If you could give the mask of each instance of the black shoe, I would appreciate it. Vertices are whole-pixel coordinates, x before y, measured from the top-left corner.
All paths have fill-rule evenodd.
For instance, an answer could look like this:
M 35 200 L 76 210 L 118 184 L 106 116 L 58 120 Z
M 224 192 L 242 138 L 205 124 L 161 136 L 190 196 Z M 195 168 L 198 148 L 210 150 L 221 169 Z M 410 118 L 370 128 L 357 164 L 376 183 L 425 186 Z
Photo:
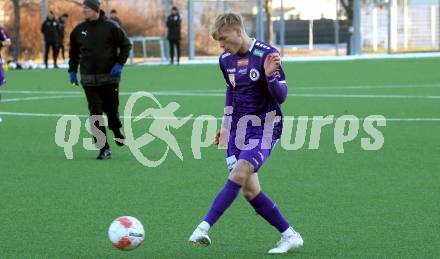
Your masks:
M 109 149 L 102 149 L 99 154 L 97 158 L 95 159 L 102 160 L 106 160 L 111 159 L 112 155 L 111 150 Z
M 124 146 L 125 138 L 125 137 L 122 133 L 120 129 L 113 131 L 114 133 L 115 139 L 115 143 L 119 146 Z
M 54 67 L 55 69 L 59 69 L 59 66 L 55 64 Z

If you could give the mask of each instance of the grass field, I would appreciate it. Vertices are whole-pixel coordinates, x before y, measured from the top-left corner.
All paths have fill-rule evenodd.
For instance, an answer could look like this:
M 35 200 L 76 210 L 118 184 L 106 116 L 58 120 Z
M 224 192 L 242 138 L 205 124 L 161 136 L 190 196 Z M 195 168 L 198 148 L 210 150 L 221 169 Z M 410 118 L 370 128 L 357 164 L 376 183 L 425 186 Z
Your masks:
M 139 164 L 127 147 L 119 148 L 112 142 L 113 160 L 96 162 L 97 151 L 85 151 L 80 142 L 73 148 L 74 160 L 67 160 L 62 149 L 55 144 L 54 137 L 58 114 L 87 115 L 87 105 L 80 88 L 69 86 L 66 70 L 8 71 L 8 84 L 0 90 L 3 96 L 0 108 L 0 186 L 1 193 L 0 216 L 2 222 L 0 258 L 263 258 L 279 238 L 279 234 L 254 213 L 241 196 L 210 233 L 213 243 L 211 247 L 204 249 L 189 246 L 187 239 L 204 215 L 227 176 L 223 151 L 213 146 L 203 149 L 201 161 L 193 158 L 190 143 L 192 122 L 172 132 L 178 140 L 184 156 L 183 162 L 171 153 L 163 164 L 156 168 L 149 168 Z M 352 114 L 360 118 L 379 113 L 387 118 L 387 126 L 381 129 L 385 139 L 384 147 L 377 151 L 363 151 L 359 139 L 366 134 L 362 130 L 355 140 L 345 145 L 345 154 L 337 154 L 333 142 L 333 125 L 323 128 L 319 150 L 309 150 L 306 146 L 296 151 L 287 151 L 278 147 L 259 174 L 266 193 L 270 195 L 305 240 L 304 248 L 288 255 L 307 258 L 338 257 L 354 258 L 440 257 L 440 136 L 440 58 L 284 63 L 290 95 L 283 106 L 284 114 L 292 116 L 336 115 Z M 216 65 L 189 65 L 177 67 L 125 67 L 121 88 L 121 112 L 128 97 L 127 93 L 137 91 L 152 91 L 163 105 L 175 100 L 182 106 L 175 114 L 182 117 L 188 114 L 222 116 L 224 99 L 219 93 L 224 92 L 224 83 Z M 146 228 L 146 240 L 140 248 L 131 252 L 122 252 L 113 248 L 107 238 L 107 229 L 112 220 L 120 215 L 132 215 L 141 220 Z M 143 150 L 151 157 L 158 157 L 163 153 L 164 144 L 156 140 Z M 135 135 L 140 136 L 148 125 L 149 120 L 135 124 Z M 85 117 L 82 118 L 81 139 L 89 136 L 84 127 Z M 147 108 L 140 103 L 139 112 Z

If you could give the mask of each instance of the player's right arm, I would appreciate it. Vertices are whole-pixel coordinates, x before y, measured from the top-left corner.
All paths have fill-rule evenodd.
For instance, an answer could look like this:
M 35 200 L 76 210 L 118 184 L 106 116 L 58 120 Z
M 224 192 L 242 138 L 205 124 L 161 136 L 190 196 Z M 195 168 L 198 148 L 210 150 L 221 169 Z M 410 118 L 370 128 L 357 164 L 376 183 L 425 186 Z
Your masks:
M 230 125 L 228 125 L 229 123 L 230 115 L 232 115 L 232 101 L 233 95 L 232 86 L 229 80 L 223 67 L 220 58 L 220 68 L 221 70 L 226 83 L 225 108 L 224 106 L 224 108 L 223 123 L 221 127 L 217 132 L 215 137 L 214 144 L 217 145 L 224 147 L 227 145 L 227 139 L 229 135 L 229 131 Z
M 77 35 L 78 27 L 77 27 L 71 32 L 70 36 L 70 40 L 69 59 L 69 68 L 68 72 L 74 72 L 76 73 L 78 69 L 79 63 L 80 52 L 80 48 L 79 44 L 77 40 Z

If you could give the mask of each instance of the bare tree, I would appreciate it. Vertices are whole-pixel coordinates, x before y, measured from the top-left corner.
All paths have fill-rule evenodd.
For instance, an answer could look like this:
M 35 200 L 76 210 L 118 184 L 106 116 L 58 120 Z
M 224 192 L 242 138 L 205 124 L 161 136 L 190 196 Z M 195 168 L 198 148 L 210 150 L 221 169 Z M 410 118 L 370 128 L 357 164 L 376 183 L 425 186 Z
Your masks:
M 272 19 L 272 4 L 273 0 L 265 0 L 264 2 L 264 6 L 266 17 L 266 28 L 265 30 L 266 32 L 264 41 L 272 45 L 273 26 Z
M 351 44 L 352 32 L 351 28 L 353 27 L 353 0 L 340 0 L 341 6 L 343 7 L 345 14 L 347 18 L 346 22 L 347 26 L 345 26 L 345 30 L 346 29 L 349 36 L 348 39 L 347 43 L 347 47 L 346 51 L 347 55 L 351 55 Z
M 20 56 L 20 1 L 18 0 L 11 0 L 13 5 L 14 13 L 14 35 L 12 41 L 13 55 L 14 61 L 18 61 Z

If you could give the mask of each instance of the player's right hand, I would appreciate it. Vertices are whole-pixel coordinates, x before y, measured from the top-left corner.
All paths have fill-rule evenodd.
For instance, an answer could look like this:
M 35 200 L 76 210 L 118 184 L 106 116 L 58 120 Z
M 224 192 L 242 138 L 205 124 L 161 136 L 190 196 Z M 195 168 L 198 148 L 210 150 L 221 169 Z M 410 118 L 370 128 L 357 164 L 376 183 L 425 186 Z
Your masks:
M 226 147 L 227 142 L 227 138 L 228 130 L 223 128 L 222 128 L 218 130 L 216 134 L 215 139 L 213 143 L 213 144 L 217 145 L 221 147 Z

